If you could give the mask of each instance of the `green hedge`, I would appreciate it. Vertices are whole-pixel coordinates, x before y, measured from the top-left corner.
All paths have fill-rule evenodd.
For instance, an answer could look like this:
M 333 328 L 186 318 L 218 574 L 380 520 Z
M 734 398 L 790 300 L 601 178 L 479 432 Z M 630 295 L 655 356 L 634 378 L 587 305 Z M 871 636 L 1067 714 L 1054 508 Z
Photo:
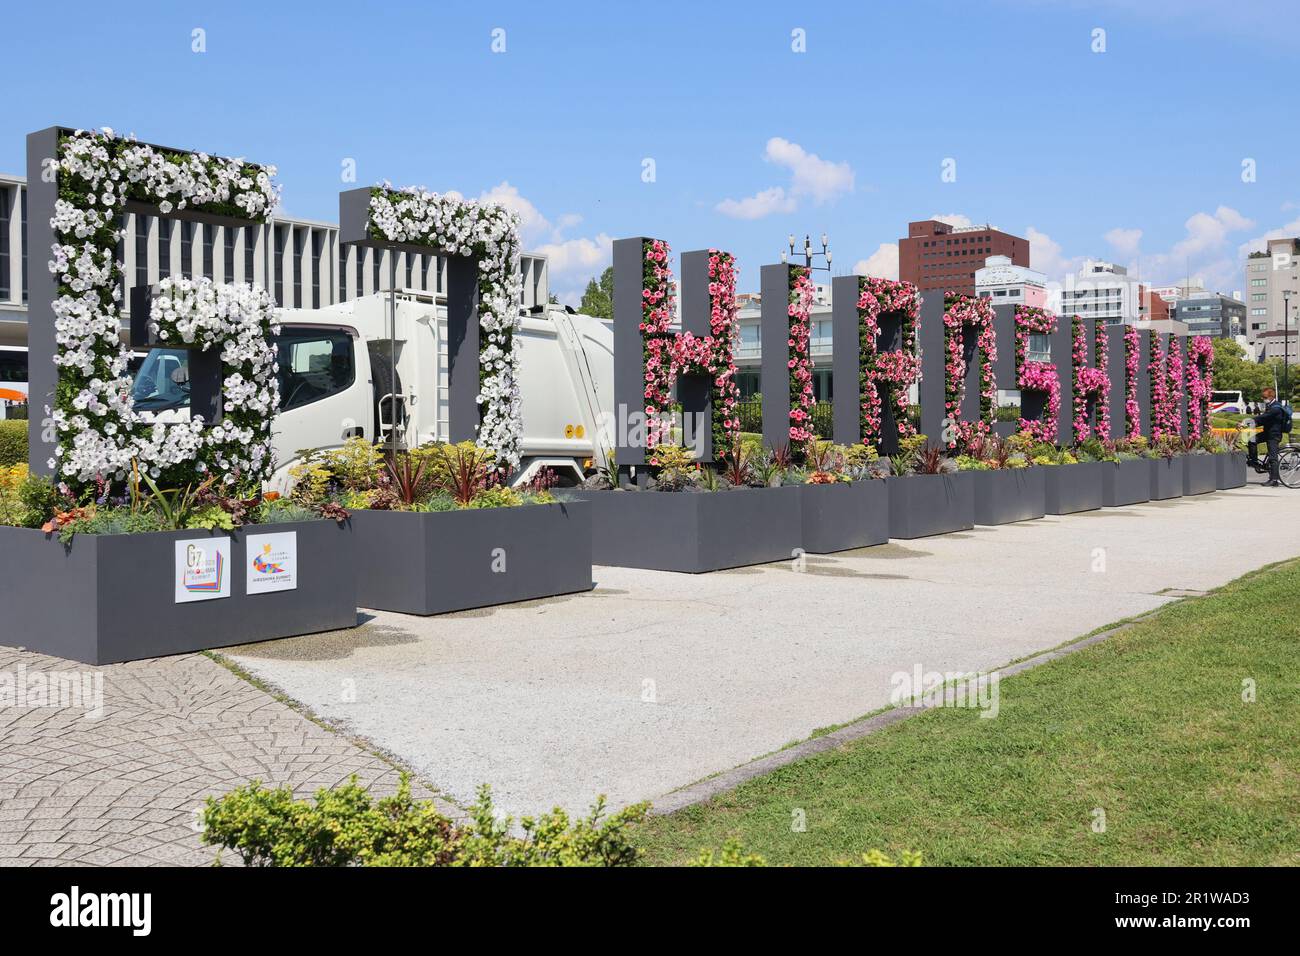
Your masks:
M 0 467 L 7 467 L 18 464 L 25 464 L 28 460 L 28 422 L 20 420 L 0 420 Z

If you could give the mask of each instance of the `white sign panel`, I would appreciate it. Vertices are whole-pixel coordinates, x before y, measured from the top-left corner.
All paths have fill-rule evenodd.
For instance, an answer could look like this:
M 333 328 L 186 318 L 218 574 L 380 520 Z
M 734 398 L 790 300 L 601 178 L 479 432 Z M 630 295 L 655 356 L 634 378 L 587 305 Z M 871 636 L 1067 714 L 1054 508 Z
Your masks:
M 230 597 L 230 537 L 206 537 L 198 539 L 175 541 L 175 603 L 182 603 Z
M 297 588 L 297 545 L 296 532 L 282 532 L 248 536 L 246 540 L 246 593 L 250 595 L 292 590 Z

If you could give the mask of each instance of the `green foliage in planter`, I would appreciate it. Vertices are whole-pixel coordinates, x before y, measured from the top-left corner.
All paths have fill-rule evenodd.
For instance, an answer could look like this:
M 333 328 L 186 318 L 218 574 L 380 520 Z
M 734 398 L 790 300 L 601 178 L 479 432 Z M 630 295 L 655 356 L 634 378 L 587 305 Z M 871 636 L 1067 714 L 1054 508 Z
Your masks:
M 26 463 L 28 459 L 28 422 L 20 420 L 0 420 L 0 468 Z
M 6 471 L 0 468 L 0 524 L 19 527 L 40 528 L 52 512 L 59 500 L 59 494 L 49 479 L 28 474 L 25 465 L 16 465 Z
M 376 800 L 353 778 L 340 788 L 318 790 L 312 802 L 295 800 L 290 788 L 265 789 L 258 780 L 218 798 L 209 797 L 203 812 L 203 842 L 234 850 L 248 866 L 626 866 L 635 862 L 637 855 L 626 828 L 644 818 L 648 805 L 638 804 L 606 817 L 603 797 L 587 816 L 573 821 L 559 808 L 537 818 L 524 817 L 520 822 L 523 836 L 511 835 L 511 819 L 496 820 L 488 787 L 481 788 L 468 822 L 455 822 L 440 813 L 431 801 L 415 801 L 411 795 L 409 777 L 403 773 L 397 794 Z

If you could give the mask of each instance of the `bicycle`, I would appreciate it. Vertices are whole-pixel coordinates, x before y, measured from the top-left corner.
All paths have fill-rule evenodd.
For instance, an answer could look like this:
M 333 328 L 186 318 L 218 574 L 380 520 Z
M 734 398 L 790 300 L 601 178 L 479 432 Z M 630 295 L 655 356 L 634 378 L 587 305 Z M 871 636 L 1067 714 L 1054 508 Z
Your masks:
M 1278 453 L 1278 465 L 1279 479 L 1284 486 L 1294 489 L 1300 487 L 1300 443 L 1290 442 L 1279 447 Z M 1254 465 L 1254 470 L 1259 474 L 1269 474 L 1269 458 L 1267 454 Z

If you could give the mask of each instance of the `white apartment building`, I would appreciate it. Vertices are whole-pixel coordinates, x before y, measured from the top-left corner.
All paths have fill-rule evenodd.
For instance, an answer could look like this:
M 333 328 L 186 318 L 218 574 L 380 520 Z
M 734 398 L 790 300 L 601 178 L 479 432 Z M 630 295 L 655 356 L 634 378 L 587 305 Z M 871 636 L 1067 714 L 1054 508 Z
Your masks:
M 1129 275 L 1125 267 L 1106 261 L 1088 259 L 1076 275 L 1067 275 L 1062 290 L 1059 314 L 1104 319 L 1107 325 L 1135 323 L 1141 316 L 1141 290 L 1137 278 Z
M 1297 361 L 1297 338 L 1300 334 L 1300 238 L 1282 238 L 1268 240 L 1266 250 L 1250 254 L 1245 266 L 1246 300 L 1247 313 L 1245 331 L 1249 350 L 1260 360 L 1283 356 L 1284 340 L 1291 362 Z M 1284 334 L 1288 325 L 1291 332 L 1290 337 Z
M 1011 304 L 1042 308 L 1047 307 L 1046 275 L 1026 267 L 1014 264 L 1009 256 L 996 255 L 986 258 L 984 266 L 975 271 L 975 285 L 977 297 L 990 299 L 994 305 Z

